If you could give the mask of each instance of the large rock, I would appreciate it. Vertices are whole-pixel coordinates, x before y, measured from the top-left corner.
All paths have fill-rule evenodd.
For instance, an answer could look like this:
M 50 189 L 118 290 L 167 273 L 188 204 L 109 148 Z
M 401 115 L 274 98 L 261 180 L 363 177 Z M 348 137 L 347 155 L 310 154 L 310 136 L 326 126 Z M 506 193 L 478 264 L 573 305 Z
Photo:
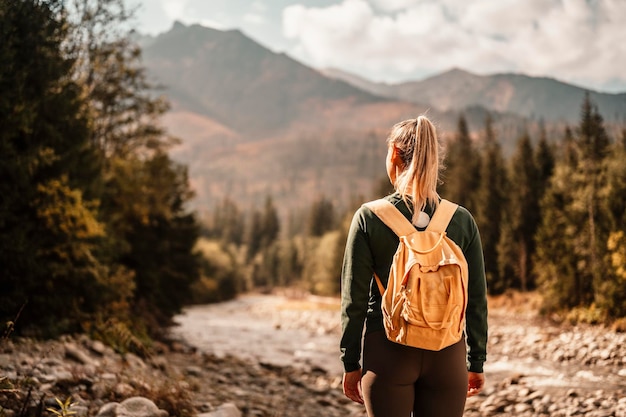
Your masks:
M 96 417 L 114 417 L 117 415 L 116 412 L 119 405 L 119 403 L 115 402 L 111 402 L 104 405 L 100 408 Z
M 125 400 L 121 403 L 108 403 L 101 407 L 96 417 L 168 417 L 168 411 L 159 409 L 151 400 L 141 397 L 132 397 Z

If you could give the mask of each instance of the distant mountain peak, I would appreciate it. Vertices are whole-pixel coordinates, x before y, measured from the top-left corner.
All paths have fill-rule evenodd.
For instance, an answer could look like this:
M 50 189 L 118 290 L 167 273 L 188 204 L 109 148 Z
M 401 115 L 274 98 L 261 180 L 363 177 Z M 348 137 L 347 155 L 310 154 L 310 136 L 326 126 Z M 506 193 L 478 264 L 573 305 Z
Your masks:
M 208 26 L 198 23 L 186 24 L 178 20 L 175 20 L 170 30 L 164 33 L 174 33 L 187 32 L 191 31 L 194 32 L 203 31 L 209 33 L 214 33 L 233 34 L 245 36 L 240 30 L 236 28 L 230 29 L 222 29 Z
M 179 30 L 187 28 L 187 25 L 178 20 L 175 20 L 174 22 L 171 30 Z
M 444 75 L 465 76 L 469 75 L 472 76 L 477 76 L 477 74 L 471 72 L 466 70 L 459 67 L 453 67 L 448 70 L 440 74 L 440 75 Z
M 470 79 L 478 79 L 484 76 L 479 75 L 458 67 L 454 67 L 448 70 L 431 76 L 424 79 L 423 81 L 429 80 L 440 79 L 463 79 L 461 80 Z

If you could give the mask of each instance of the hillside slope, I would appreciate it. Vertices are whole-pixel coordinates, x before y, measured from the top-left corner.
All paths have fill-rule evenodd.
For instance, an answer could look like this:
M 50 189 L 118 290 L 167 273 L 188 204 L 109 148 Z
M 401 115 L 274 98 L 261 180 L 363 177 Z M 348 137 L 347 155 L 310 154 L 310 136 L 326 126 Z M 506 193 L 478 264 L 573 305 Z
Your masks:
M 142 38 L 144 62 L 152 80 L 165 87 L 164 92 L 174 106 L 162 121 L 169 131 L 183 141 L 173 152 L 174 158 L 190 167 L 190 178 L 196 194 L 195 206 L 201 210 L 210 209 L 226 196 L 236 196 L 240 206 L 247 208 L 261 204 L 270 194 L 284 212 L 304 208 L 321 195 L 332 196 L 337 207 L 343 207 L 353 197 L 370 198 L 384 176 L 385 138 L 392 124 L 425 113 L 438 124 L 442 137 L 447 138 L 454 134 L 460 113 L 457 109 L 439 110 L 431 104 L 419 104 L 419 100 L 385 97 L 327 76 L 284 55 L 270 51 L 238 31 L 221 31 L 196 25 L 186 26 L 177 22 L 171 30 L 154 38 Z M 495 126 L 506 149 L 511 149 L 514 140 L 524 128 L 533 128 L 522 118 L 512 114 L 494 112 Z M 479 138 L 488 110 L 476 105 L 462 109 L 475 138 Z
M 196 25 L 187 26 L 177 23 L 171 30 L 158 36 L 144 50 L 144 60 L 152 75 L 167 88 L 166 92 L 176 108 L 194 112 L 211 118 L 230 129 L 247 134 L 263 134 L 279 130 L 318 107 L 334 101 L 348 101 L 351 105 L 389 101 L 354 87 L 342 81 L 327 78 L 283 54 L 277 54 L 263 47 L 237 30 L 221 31 Z

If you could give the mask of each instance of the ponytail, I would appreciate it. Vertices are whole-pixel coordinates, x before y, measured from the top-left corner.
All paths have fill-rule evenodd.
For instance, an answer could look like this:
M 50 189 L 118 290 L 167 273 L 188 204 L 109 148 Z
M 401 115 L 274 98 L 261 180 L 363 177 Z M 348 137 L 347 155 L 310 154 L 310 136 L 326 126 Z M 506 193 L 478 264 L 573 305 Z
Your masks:
M 439 179 L 440 161 L 440 145 L 438 141 L 435 127 L 426 116 L 420 116 L 415 119 L 411 119 L 395 124 L 387 140 L 388 144 L 396 147 L 403 165 L 402 171 L 396 179 L 394 186 L 396 191 L 400 193 L 407 206 L 412 207 L 412 221 L 416 224 L 419 213 L 428 205 L 439 206 L 439 196 L 437 192 L 437 187 Z

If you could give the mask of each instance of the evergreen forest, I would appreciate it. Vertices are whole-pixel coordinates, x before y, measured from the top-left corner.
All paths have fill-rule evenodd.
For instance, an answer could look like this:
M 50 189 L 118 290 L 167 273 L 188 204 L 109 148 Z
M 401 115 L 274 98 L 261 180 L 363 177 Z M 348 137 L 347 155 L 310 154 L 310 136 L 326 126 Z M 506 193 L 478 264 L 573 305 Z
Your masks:
M 0 312 L 5 336 L 13 332 L 49 338 L 66 333 L 84 332 L 111 344 L 135 340 L 138 345 L 157 336 L 187 304 L 225 301 L 240 293 L 290 287 L 321 295 L 338 295 L 345 238 L 354 210 L 363 202 L 389 193 L 392 187 L 384 177 L 368 196 L 339 198 L 320 195 L 310 207 L 281 216 L 270 194 L 256 207 L 243 207 L 226 197 L 201 215 L 189 209 L 193 196 L 186 167 L 172 160 L 168 152 L 178 141 L 160 127 L 160 118 L 169 108 L 141 66 L 141 50 L 133 43 L 129 12 L 120 0 L 63 1 L 59 0 L 0 0 L 0 238 Z M 564 128 L 559 137 L 520 135 L 513 153 L 505 156 L 489 116 L 477 137 L 472 137 L 465 118 L 461 114 L 456 131 L 445 145 L 447 157 L 439 194 L 470 209 L 479 225 L 484 249 L 489 293 L 496 295 L 512 291 L 538 291 L 542 296 L 544 313 L 556 313 L 574 322 L 626 322 L 626 130 L 609 129 L 588 95 L 581 104 L 578 124 Z

